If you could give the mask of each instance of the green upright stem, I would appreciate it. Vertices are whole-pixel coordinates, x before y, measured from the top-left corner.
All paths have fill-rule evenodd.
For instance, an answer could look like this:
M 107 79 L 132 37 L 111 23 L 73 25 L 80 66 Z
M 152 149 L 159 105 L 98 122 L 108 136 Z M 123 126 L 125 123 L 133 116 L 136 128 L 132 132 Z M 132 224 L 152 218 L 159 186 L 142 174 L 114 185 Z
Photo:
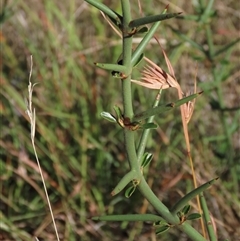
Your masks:
M 124 115 L 125 117 L 129 117 L 131 119 L 133 116 L 132 98 L 131 81 L 131 73 L 132 69 L 131 67 L 132 47 L 132 36 L 129 36 L 130 29 L 129 29 L 128 25 L 131 20 L 131 18 L 130 5 L 129 0 L 122 0 L 123 23 L 122 27 L 123 43 L 123 64 L 126 68 L 126 73 L 123 73 L 127 76 L 122 80 L 122 90 L 124 109 Z

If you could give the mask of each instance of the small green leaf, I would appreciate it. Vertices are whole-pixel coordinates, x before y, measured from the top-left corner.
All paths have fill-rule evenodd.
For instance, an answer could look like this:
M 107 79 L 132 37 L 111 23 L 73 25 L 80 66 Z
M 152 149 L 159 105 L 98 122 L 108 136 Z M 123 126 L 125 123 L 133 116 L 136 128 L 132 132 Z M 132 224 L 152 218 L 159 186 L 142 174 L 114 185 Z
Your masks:
M 185 103 L 189 102 L 190 101 L 191 101 L 199 96 L 204 92 L 202 91 L 199 92 L 191 95 L 190 95 L 179 100 L 174 103 L 176 105 L 173 107 L 178 107 Z
M 136 173 L 134 170 L 129 171 L 127 174 L 124 175 L 124 176 L 119 182 L 116 186 L 111 193 L 112 196 L 115 196 L 116 195 L 124 189 L 128 184 L 129 183 L 133 180 L 137 178 Z
M 111 122 L 116 122 L 116 120 L 114 116 L 108 112 L 101 112 L 100 116 L 101 114 L 101 118 L 102 117 L 107 120 Z
M 180 210 L 178 213 L 177 211 L 177 216 L 180 218 L 184 215 Z
M 187 215 L 189 212 L 191 208 L 191 206 L 190 205 L 186 205 L 186 207 L 185 205 L 181 212 L 185 215 Z
M 132 186 L 128 188 L 125 192 L 125 196 L 126 198 L 130 198 L 136 189 L 136 186 Z
M 148 32 L 148 28 L 145 26 L 143 27 L 138 30 L 137 29 L 137 33 L 141 33 L 140 34 Z
M 188 215 L 186 219 L 189 220 L 193 220 L 200 219 L 201 218 L 201 214 L 197 213 L 193 213 L 189 215 Z
M 161 226 L 161 227 L 157 229 L 155 233 L 157 234 L 155 235 L 159 235 L 169 230 L 170 226 L 169 228 L 169 225 L 163 225 L 165 226 Z
M 117 116 L 117 119 L 122 118 L 122 112 L 120 108 L 121 107 L 115 106 L 113 108 Z
M 165 226 L 169 224 L 164 220 L 160 220 L 153 223 L 155 224 L 152 225 L 157 226 Z
M 141 124 L 141 129 L 155 129 L 159 126 L 154 123 L 146 123 L 142 125 Z
M 97 67 L 107 70 L 111 70 L 116 72 L 125 73 L 126 71 L 126 67 L 122 65 L 117 64 L 103 63 L 94 63 Z
M 142 158 L 142 162 L 141 165 L 143 168 L 147 166 L 147 164 L 148 166 L 151 161 L 152 161 L 153 155 L 153 154 L 147 152 L 145 153 L 144 154 Z
M 181 12 L 177 13 L 171 13 L 165 14 L 165 13 L 163 14 L 148 16 L 133 20 L 129 23 L 129 26 L 130 28 L 139 27 L 139 26 L 151 23 L 155 23 L 156 22 L 165 20 L 171 18 L 173 18 L 181 14 Z
M 113 107 L 117 117 L 116 119 L 118 124 L 122 127 L 124 127 L 123 118 L 123 116 L 121 110 L 118 106 L 115 106 Z

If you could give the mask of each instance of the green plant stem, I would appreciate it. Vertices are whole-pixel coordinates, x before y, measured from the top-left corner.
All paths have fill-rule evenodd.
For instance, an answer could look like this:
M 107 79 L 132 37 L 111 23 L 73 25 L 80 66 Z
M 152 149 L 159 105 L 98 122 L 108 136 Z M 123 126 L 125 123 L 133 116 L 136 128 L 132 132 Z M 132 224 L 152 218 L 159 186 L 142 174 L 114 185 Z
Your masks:
M 217 241 L 215 233 L 213 227 L 212 222 L 210 217 L 208 208 L 206 202 L 205 198 L 202 192 L 200 195 L 200 201 L 203 212 L 203 215 L 204 219 L 207 229 L 210 240 L 211 241 Z
M 126 73 L 127 75 L 125 79 L 122 79 L 122 94 L 124 109 L 124 117 L 128 117 L 131 120 L 134 114 L 133 115 L 132 99 L 131 78 L 131 74 L 132 66 L 131 68 L 132 46 L 132 36 L 129 36 L 128 33 L 130 30 L 128 26 L 131 19 L 130 5 L 129 0 L 122 0 L 121 3 L 122 3 L 123 21 L 122 29 L 123 41 L 123 64 L 126 68 Z M 124 140 L 128 159 L 131 169 L 135 169 L 138 173 L 140 173 L 140 169 L 138 165 L 137 164 L 137 158 L 135 146 L 134 133 L 131 131 L 125 128 L 124 131 Z
M 120 20 L 118 15 L 108 7 L 105 5 L 95 0 L 84 0 L 87 2 L 98 9 L 103 12 L 110 17 L 114 19 L 120 24 L 121 24 L 121 20 Z
M 129 22 L 131 21 L 131 17 L 130 6 L 129 0 L 122 0 L 123 23 L 122 29 L 123 41 L 123 65 L 125 66 L 126 70 L 126 78 L 122 80 L 122 91 L 124 110 L 124 115 L 125 117 L 129 117 L 131 119 L 133 116 L 132 98 L 131 85 L 131 72 L 132 68 L 131 67 L 132 47 L 132 37 L 127 34 L 130 30 L 128 26 Z
M 139 165 L 137 159 L 137 157 L 135 145 L 134 132 L 130 131 L 126 129 L 124 131 L 125 136 L 125 140 L 126 148 L 128 156 L 131 169 L 133 169 L 138 172 L 139 175 L 141 173 Z
M 171 224 L 177 224 L 179 223 L 179 219 L 176 214 L 174 217 L 169 210 L 159 199 L 153 192 L 150 188 L 146 181 L 144 177 L 142 175 L 142 177 L 138 186 L 138 187 L 140 191 L 143 195 L 156 210 L 165 220 Z
M 144 153 L 148 138 L 150 131 L 150 129 L 145 129 L 142 134 L 138 147 L 137 152 L 138 163 L 140 162 L 142 157 Z M 160 89 L 156 97 L 154 104 L 153 103 L 153 108 L 157 107 L 160 101 L 160 100 L 162 89 Z M 147 123 L 150 123 L 154 121 L 154 117 L 156 116 L 150 116 L 152 117 L 148 118 Z
M 134 170 L 138 169 L 134 167 L 130 169 L 132 170 L 131 171 L 124 175 L 124 176 L 119 182 L 117 185 L 111 193 L 112 197 L 113 196 L 117 194 L 125 188 L 128 184 L 129 183 L 134 179 L 138 179 L 140 175 L 138 175 L 137 176 L 137 172 Z M 138 173 L 139 174 L 140 174 L 140 172 Z
M 181 225 L 176 226 L 181 230 L 188 235 L 188 237 L 192 239 L 194 241 L 207 241 L 202 235 L 187 222 L 185 222 Z
M 148 32 L 148 34 L 146 34 L 140 43 L 135 50 L 132 55 L 131 65 L 133 66 L 137 63 L 138 59 L 143 52 L 143 51 L 153 36 L 161 22 L 162 21 L 159 21 L 154 23 Z M 167 6 L 162 13 L 163 14 L 165 14 L 167 11 Z
M 142 40 L 133 53 L 132 57 L 132 61 L 131 62 L 132 66 L 134 66 L 138 60 L 139 56 L 143 53 L 143 51 L 153 36 L 156 31 L 156 30 L 160 24 L 160 22 L 157 22 L 153 24 L 148 33 L 149 34 L 146 34 Z
M 148 201 L 164 219 L 172 225 L 176 225 L 176 227 L 180 229 L 188 235 L 188 237 L 195 241 L 206 241 L 206 239 L 196 230 L 189 224 L 186 222 L 182 223 L 184 224 L 179 225 L 179 219 L 176 215 L 172 215 L 169 210 L 158 198 L 152 191 L 148 185 L 146 181 L 143 176 L 142 176 L 140 184 L 138 186 L 139 190 Z
M 198 195 L 212 185 L 219 178 L 215 178 L 205 183 L 197 188 L 196 188 L 187 194 L 183 197 L 175 204 L 171 210 L 171 213 L 176 214 L 181 209 L 192 199 Z
M 137 19 L 134 20 L 130 22 L 129 27 L 133 27 L 132 28 L 141 26 L 142 25 L 158 22 L 159 20 L 159 22 L 164 20 L 176 17 L 180 14 L 182 13 L 169 13 L 167 14 L 161 14 L 149 16 L 144 17 Z

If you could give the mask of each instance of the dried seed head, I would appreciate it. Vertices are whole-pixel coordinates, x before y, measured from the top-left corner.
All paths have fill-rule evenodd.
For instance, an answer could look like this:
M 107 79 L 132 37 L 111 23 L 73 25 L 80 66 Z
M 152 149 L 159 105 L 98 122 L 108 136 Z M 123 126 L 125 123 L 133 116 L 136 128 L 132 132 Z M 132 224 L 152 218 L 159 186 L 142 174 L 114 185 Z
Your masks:
M 195 99 L 192 101 L 190 101 L 184 104 L 184 114 L 186 123 L 190 123 L 189 122 L 192 116 L 194 109 L 195 103 Z
M 184 114 L 186 123 L 190 123 L 189 122 L 192 116 L 194 110 L 195 104 L 196 99 L 193 100 L 188 102 L 183 105 Z M 197 86 L 196 79 L 195 77 L 194 88 L 194 94 L 198 93 L 197 92 Z M 191 94 L 191 93 L 189 90 L 186 95 L 186 96 Z
M 142 76 L 140 81 L 136 80 L 131 80 L 132 82 L 150 89 L 166 89 L 172 87 L 177 89 L 179 99 L 182 99 L 184 95 L 180 86 L 176 79 L 173 67 L 165 52 L 162 47 L 161 47 L 168 69 L 169 73 L 165 72 L 162 68 L 157 65 L 152 61 L 144 56 L 144 60 L 149 64 L 145 66 L 143 71 L 142 72 Z M 189 122 L 193 113 L 195 103 L 195 99 L 192 101 L 190 101 L 182 105 L 180 109 L 181 109 L 182 121 L 186 124 Z M 196 93 L 196 77 L 195 80 L 194 93 Z
M 136 80 L 132 80 L 132 82 L 150 89 L 166 89 L 172 87 L 176 88 L 180 88 L 179 84 L 178 83 L 175 79 L 174 77 L 173 77 L 169 74 L 165 72 L 162 68 L 158 66 L 148 58 L 144 57 L 144 59 L 150 64 L 146 66 L 142 72 L 142 74 L 141 81 Z

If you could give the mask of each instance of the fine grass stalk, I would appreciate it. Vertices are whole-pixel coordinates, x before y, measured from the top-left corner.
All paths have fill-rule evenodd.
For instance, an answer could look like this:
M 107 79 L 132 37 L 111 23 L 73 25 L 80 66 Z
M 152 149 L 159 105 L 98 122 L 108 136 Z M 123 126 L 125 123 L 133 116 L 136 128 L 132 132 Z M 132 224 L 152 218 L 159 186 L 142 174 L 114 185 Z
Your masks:
M 34 86 L 38 83 L 32 84 L 31 81 L 32 71 L 33 65 L 32 56 L 30 56 L 30 62 L 31 64 L 30 69 L 29 80 L 28 91 L 29 95 L 27 103 L 27 108 L 26 112 L 30 120 L 31 128 L 31 140 L 33 148 L 40 174 L 43 186 L 47 201 L 53 224 L 57 240 L 58 241 L 60 241 L 56 224 L 53 213 L 50 200 L 49 201 L 49 197 L 42 170 L 40 162 L 38 158 L 37 152 L 35 146 L 35 135 L 36 121 L 36 117 L 35 108 L 32 107 L 32 95 Z

